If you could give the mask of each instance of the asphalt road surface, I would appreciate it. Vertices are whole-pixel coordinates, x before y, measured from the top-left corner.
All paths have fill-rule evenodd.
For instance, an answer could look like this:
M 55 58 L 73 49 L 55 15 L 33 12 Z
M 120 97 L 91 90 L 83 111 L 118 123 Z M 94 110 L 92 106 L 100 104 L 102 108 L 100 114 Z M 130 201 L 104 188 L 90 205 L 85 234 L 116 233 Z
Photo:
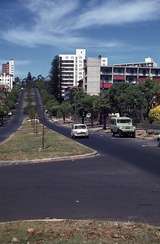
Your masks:
M 96 157 L 82 160 L 78 160 L 19 166 L 0 167 L 0 221 L 14 220 L 19 219 L 60 218 L 67 218 L 82 219 L 91 218 L 145 222 L 150 223 L 160 224 L 160 149 L 157 147 L 141 140 L 126 138 L 112 138 L 111 135 L 92 133 L 89 139 L 82 139 L 77 141 L 90 146 L 98 151 L 100 155 Z M 44 118 L 44 123 L 51 128 L 64 134 L 69 136 L 70 130 L 54 125 Z M 43 111 L 40 99 L 37 94 L 38 109 L 41 119 L 43 116 Z
M 15 113 L 10 119 L 4 126 L 0 126 L 0 142 L 4 141 L 7 137 L 18 129 L 22 122 L 24 117 L 23 108 L 23 104 L 24 92 L 22 91 L 19 96 L 19 97 L 16 107 Z

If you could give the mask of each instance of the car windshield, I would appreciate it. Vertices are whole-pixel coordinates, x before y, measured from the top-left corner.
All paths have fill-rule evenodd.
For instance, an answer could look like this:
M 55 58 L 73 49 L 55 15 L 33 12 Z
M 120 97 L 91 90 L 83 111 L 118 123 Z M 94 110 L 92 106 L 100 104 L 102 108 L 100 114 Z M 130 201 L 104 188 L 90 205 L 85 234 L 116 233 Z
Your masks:
M 75 129 L 86 129 L 86 125 L 77 125 L 76 124 Z
M 118 118 L 117 123 L 123 124 L 127 124 L 132 122 L 131 121 L 130 119 L 119 119 Z

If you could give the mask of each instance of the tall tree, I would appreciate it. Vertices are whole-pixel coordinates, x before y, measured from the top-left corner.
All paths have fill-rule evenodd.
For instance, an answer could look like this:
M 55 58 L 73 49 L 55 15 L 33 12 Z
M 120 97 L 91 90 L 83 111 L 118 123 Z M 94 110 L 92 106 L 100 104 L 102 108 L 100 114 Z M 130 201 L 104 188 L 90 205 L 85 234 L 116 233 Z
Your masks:
M 50 74 L 49 77 L 50 75 L 49 88 L 49 92 L 54 95 L 55 98 L 59 101 L 61 101 L 61 85 L 60 72 L 60 68 L 59 57 L 57 54 L 52 61 L 51 66 Z
M 29 87 L 33 86 L 32 85 L 32 76 L 30 72 L 28 72 L 26 79 L 26 85 Z
M 63 122 L 65 123 L 65 120 L 67 115 L 71 115 L 71 114 L 73 111 L 72 106 L 68 101 L 64 101 L 64 103 L 63 101 L 59 107 L 60 113 L 61 113 L 63 118 Z

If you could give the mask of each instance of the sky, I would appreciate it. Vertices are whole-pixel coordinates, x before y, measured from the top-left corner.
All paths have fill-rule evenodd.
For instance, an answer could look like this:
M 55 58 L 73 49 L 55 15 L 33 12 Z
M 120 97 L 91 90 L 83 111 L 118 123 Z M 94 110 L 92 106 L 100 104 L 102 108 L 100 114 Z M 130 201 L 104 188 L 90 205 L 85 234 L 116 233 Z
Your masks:
M 40 74 L 47 76 L 51 67 L 51 62 L 55 55 L 65 53 L 67 54 L 74 53 L 76 48 L 87 48 L 87 56 L 94 57 L 100 55 L 108 57 L 110 64 L 128 62 L 143 61 L 145 57 L 151 56 L 160 65 L 160 0 L 0 0 L 0 64 L 12 58 L 16 60 L 16 76 L 25 77 L 29 71 L 35 76 Z

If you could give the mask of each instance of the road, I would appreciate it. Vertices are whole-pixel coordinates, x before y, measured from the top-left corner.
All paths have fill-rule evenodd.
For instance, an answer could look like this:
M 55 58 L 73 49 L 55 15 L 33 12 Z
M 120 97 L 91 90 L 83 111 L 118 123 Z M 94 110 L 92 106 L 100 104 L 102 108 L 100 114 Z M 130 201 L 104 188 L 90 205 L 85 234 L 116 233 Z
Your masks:
M 4 141 L 7 137 L 18 129 L 22 122 L 24 117 L 23 110 L 23 104 L 24 92 L 22 91 L 19 96 L 18 101 L 16 106 L 16 110 L 14 115 L 12 117 L 7 123 L 7 124 L 1 127 L 0 128 L 0 142 Z
M 52 218 L 68 218 L 81 219 L 92 218 L 143 222 L 160 224 L 160 210 L 159 206 L 160 198 L 160 152 L 159 148 L 135 139 L 125 138 L 112 138 L 111 135 L 92 133 L 89 139 L 81 139 L 80 142 L 90 146 L 98 151 L 100 155 L 96 157 L 82 160 L 77 160 L 20 166 L 0 167 L 0 221 L 23 219 Z M 45 119 L 43 122 L 51 128 L 61 132 L 66 135 L 69 135 L 69 130 L 58 126 L 54 125 Z M 42 109 L 40 105 L 40 101 L 38 101 L 39 105 L 39 112 L 42 116 Z

